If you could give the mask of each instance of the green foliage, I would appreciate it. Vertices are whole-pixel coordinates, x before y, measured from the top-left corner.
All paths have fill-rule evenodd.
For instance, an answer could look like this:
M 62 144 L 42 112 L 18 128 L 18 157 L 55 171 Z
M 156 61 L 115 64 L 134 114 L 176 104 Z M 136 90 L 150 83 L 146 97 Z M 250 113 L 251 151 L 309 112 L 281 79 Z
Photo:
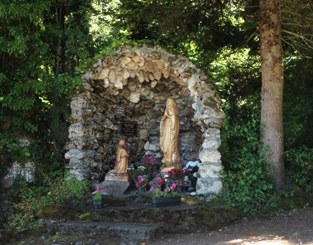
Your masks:
M 172 0 L 164 2 L 159 0 L 147 1 L 138 1 L 120 0 L 119 7 L 112 10 L 112 15 L 116 18 L 115 27 L 120 33 L 129 37 L 134 40 L 156 40 L 163 46 L 183 47 L 182 43 L 192 41 L 202 48 L 210 49 L 223 46 L 227 40 L 231 40 L 236 43 L 235 39 L 241 34 L 239 28 L 237 28 L 241 8 L 236 8 L 230 3 L 226 1 L 217 1 L 213 0 L 208 3 L 201 1 Z M 225 38 L 220 38 L 222 37 L 229 36 Z
M 13 139 L 13 138 L 6 135 L 7 136 L 3 136 L 0 140 L 0 150 L 2 149 L 6 149 L 6 151 L 5 153 L 10 161 L 15 160 L 20 162 L 21 163 L 25 162 L 26 161 L 30 158 L 31 155 L 30 150 L 30 146 L 25 146 L 21 147 L 21 143 L 16 139 Z
M 244 211 L 251 214 L 267 211 L 275 206 L 275 189 L 273 184 L 269 175 L 269 166 L 266 162 L 264 156 L 264 151 L 259 141 L 259 125 L 258 114 L 256 114 L 248 121 L 238 122 L 234 125 L 230 126 L 229 116 L 225 121 L 225 125 L 222 135 L 222 142 L 221 150 L 223 158 L 223 162 L 225 167 L 224 172 L 222 177 L 224 186 L 223 197 L 231 206 L 239 208 Z
M 92 199 L 93 201 L 97 201 L 102 200 L 102 195 L 98 192 L 97 192 L 93 195 Z
M 216 84 L 222 98 L 228 102 L 231 107 L 231 111 L 237 110 L 247 109 L 252 105 L 243 106 L 255 98 L 256 91 L 260 90 L 260 76 L 258 70 L 260 65 L 258 56 L 253 54 L 249 48 L 234 49 L 229 47 L 226 47 L 216 52 L 215 57 L 210 63 L 209 69 L 211 77 L 215 84 Z M 257 101 L 253 101 L 254 104 L 257 104 Z
M 308 58 L 300 58 L 292 54 L 286 58 L 285 64 L 286 68 L 286 78 L 284 110 L 284 127 L 285 149 L 286 175 L 288 181 L 298 189 L 298 192 L 303 192 L 309 200 L 310 198 L 311 204 L 313 199 L 312 192 L 313 185 L 312 180 L 312 165 L 313 133 L 311 129 L 313 126 L 313 107 L 312 109 L 313 100 L 312 93 L 313 95 L 312 83 L 313 69 L 312 62 L 308 62 Z M 292 190 L 290 193 L 293 194 Z
M 296 185 L 309 197 L 312 189 L 311 173 L 312 149 L 312 135 L 311 131 L 313 114 L 312 103 L 312 91 L 311 87 L 312 65 L 294 56 L 285 57 L 286 77 L 284 113 L 286 173 L 288 185 L 283 192 L 276 192 L 269 176 L 270 168 L 264 159 L 264 152 L 259 142 L 259 102 L 260 98 L 258 93 L 260 84 L 257 72 L 258 63 L 255 57 L 243 50 L 232 51 L 225 49 L 211 65 L 212 74 L 225 101 L 224 110 L 227 114 L 222 132 L 222 139 L 221 152 L 225 169 L 223 177 L 224 189 L 223 198 L 231 205 L 253 214 L 269 210 L 282 205 L 280 200 L 293 199 Z
M 286 60 L 285 64 L 286 68 L 286 79 L 285 77 L 286 84 L 284 94 L 284 125 L 285 147 L 287 151 L 296 148 L 301 147 L 304 145 L 310 148 L 313 148 L 313 134 L 312 130 L 313 124 L 313 106 L 312 108 L 313 100 L 313 83 L 312 79 L 313 73 L 313 63 L 305 58 L 301 59 L 291 54 Z
M 22 213 L 17 214 L 11 219 L 9 221 L 6 225 L 6 228 L 11 231 L 18 232 L 20 232 L 28 230 L 35 230 L 40 228 L 41 227 L 32 214 L 22 212 Z
M 289 168 L 290 168 L 288 172 L 288 176 L 291 181 L 296 184 L 309 195 L 313 197 L 312 193 L 313 189 L 313 180 L 312 176 L 313 170 L 313 149 L 303 146 L 298 148 L 289 150 L 290 151 L 285 152 L 285 157 L 288 163 Z
M 250 37 L 254 36 L 255 28 L 255 23 L 244 20 L 243 15 L 245 10 L 243 4 L 226 1 L 213 0 L 208 3 L 201 1 L 176 0 L 164 1 L 157 0 L 149 1 L 127 0 L 111 1 L 101 0 L 99 4 L 103 14 L 102 18 L 109 20 L 104 23 L 110 23 L 110 27 L 105 30 L 115 39 L 124 39 L 138 41 L 153 45 L 159 45 L 173 52 L 176 52 L 186 56 L 205 70 L 208 68 L 208 64 L 212 59 L 214 52 L 226 46 L 237 47 L 241 47 L 245 40 L 255 41 Z
M 7 223 L 7 228 L 16 231 L 21 231 L 38 227 L 37 219 L 46 208 L 51 207 L 58 207 L 65 206 L 74 208 L 75 206 L 80 205 L 88 193 L 89 189 L 89 183 L 86 181 L 82 181 L 70 176 L 60 177 L 54 179 L 47 179 L 47 186 L 32 186 L 24 180 L 20 179 L 14 183 L 14 185 L 6 194 L 8 199 L 14 203 L 14 213 Z
M 47 194 L 50 196 L 50 200 L 54 200 L 52 204 L 61 205 L 69 205 L 74 206 L 80 203 L 84 200 L 89 190 L 89 183 L 85 180 L 79 180 L 74 177 L 70 176 L 68 176 L 64 178 L 66 179 L 62 179 L 58 180 L 51 188 L 53 189 Z
M 145 166 L 139 166 L 134 169 L 130 170 L 129 173 L 130 179 L 132 184 L 134 185 L 137 180 L 137 177 L 141 175 L 144 176 L 146 176 L 147 179 L 150 180 L 153 178 L 153 171 Z
M 312 26 L 313 21 L 312 4 L 311 0 L 303 0 L 298 2 L 290 0 L 284 0 L 282 10 L 282 19 L 283 39 L 287 47 L 288 48 L 293 50 L 306 56 L 308 55 L 312 58 L 313 45 Z
M 276 201 L 273 197 L 275 194 L 274 186 L 269 175 L 270 168 L 266 162 L 264 156 L 265 151 L 259 141 L 260 113 L 260 108 L 258 91 L 260 90 L 260 78 L 258 72 L 259 63 L 258 57 L 251 54 L 250 50 L 245 48 L 239 49 L 224 48 L 217 53 L 216 57 L 210 64 L 211 75 L 224 101 L 224 111 L 226 114 L 221 134 L 222 144 L 220 148 L 224 169 L 222 177 L 224 189 L 221 199 L 225 201 L 230 205 L 251 214 L 255 214 L 264 211 L 268 210 L 274 206 Z
M 152 193 L 152 197 L 155 198 L 165 198 L 170 197 L 179 196 L 178 192 L 174 191 L 166 191 L 154 190 Z
M 46 153 L 52 153 L 59 162 L 63 161 L 63 150 L 67 135 L 67 120 L 69 112 L 68 100 L 75 88 L 80 82 L 79 75 L 75 70 L 83 60 L 93 56 L 93 41 L 89 33 L 89 16 L 92 10 L 91 1 L 80 1 L 68 0 L 57 3 L 53 1 L 35 1 L 31 2 L 23 0 L 18 1 L 1 1 L 0 6 L 0 84 L 0 138 L 9 143 L 0 143 L 0 151 L 10 155 L 6 161 L 10 162 L 31 159 L 40 162 L 41 158 L 46 158 Z M 33 144 L 33 151 L 41 146 L 44 150 L 28 153 L 24 147 L 15 140 L 24 137 L 32 138 Z M 14 154 L 12 148 L 14 142 Z

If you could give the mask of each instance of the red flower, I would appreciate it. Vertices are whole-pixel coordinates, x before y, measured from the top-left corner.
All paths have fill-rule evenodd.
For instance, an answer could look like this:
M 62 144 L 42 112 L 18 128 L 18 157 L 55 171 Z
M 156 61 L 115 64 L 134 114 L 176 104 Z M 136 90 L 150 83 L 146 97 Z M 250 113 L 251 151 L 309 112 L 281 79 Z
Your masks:
M 183 170 L 179 169 L 171 169 L 168 173 L 168 177 L 170 178 L 174 178 L 179 177 L 179 176 L 184 174 Z M 182 175 L 181 177 L 183 177 Z
M 189 176 L 190 175 L 192 171 L 188 169 L 186 169 L 183 171 L 185 176 Z

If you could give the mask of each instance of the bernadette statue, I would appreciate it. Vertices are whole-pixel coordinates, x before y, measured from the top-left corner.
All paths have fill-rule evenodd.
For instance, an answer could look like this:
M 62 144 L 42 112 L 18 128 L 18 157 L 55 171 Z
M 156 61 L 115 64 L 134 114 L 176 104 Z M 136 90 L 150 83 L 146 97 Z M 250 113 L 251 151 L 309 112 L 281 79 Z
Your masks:
M 176 102 L 173 98 L 168 98 L 166 104 L 166 108 L 161 120 L 160 127 L 160 148 L 163 153 L 163 157 L 162 162 L 164 171 L 173 168 L 177 169 L 181 169 L 180 155 L 179 148 L 179 129 L 180 125 L 179 114 Z
M 119 140 L 116 151 L 116 158 L 115 165 L 114 169 L 108 172 L 105 179 L 108 180 L 127 181 L 128 181 L 128 171 L 127 173 L 128 167 L 128 161 L 129 155 L 126 149 L 126 142 L 124 139 L 120 139 L 122 140 Z

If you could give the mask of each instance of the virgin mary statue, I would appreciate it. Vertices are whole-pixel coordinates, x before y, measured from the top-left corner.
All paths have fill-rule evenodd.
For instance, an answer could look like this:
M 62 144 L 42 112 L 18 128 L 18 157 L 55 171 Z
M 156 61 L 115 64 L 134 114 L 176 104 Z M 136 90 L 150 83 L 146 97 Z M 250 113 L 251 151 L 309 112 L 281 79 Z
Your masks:
M 166 104 L 166 108 L 161 120 L 160 127 L 160 148 L 163 153 L 163 157 L 162 161 L 164 169 L 173 168 L 179 169 L 181 168 L 179 148 L 179 126 L 180 128 L 179 114 L 176 102 L 173 98 L 168 98 Z

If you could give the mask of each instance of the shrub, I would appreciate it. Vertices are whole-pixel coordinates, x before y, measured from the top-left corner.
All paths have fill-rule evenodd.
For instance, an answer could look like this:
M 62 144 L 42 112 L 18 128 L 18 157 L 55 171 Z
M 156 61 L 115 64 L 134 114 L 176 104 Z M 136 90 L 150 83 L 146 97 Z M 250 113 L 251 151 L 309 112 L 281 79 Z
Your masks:
M 76 205 L 80 203 L 86 196 L 89 190 L 89 183 L 85 180 L 80 181 L 74 177 L 70 176 L 67 177 L 59 180 L 60 181 L 56 184 L 56 188 L 51 191 L 51 195 L 56 197 L 56 205 L 65 205 L 63 204 L 72 205 Z
M 71 207 L 78 205 L 85 199 L 86 195 L 89 191 L 89 183 L 84 180 L 82 181 L 70 176 L 60 177 L 54 180 L 55 181 L 49 180 L 50 184 L 46 187 L 39 186 L 39 187 L 33 186 L 21 180 L 16 183 L 11 189 L 8 196 L 14 203 L 14 214 L 10 217 L 6 226 L 9 230 L 20 231 L 38 227 L 37 216 L 45 209 L 52 206 L 57 207 L 65 205 Z
M 276 192 L 270 176 L 269 175 L 269 166 L 265 160 L 264 155 L 265 152 L 259 141 L 259 115 L 256 113 L 251 116 L 249 121 L 236 121 L 238 122 L 231 121 L 229 117 L 225 120 L 224 130 L 222 132 L 222 143 L 221 150 L 223 158 L 223 163 L 225 167 L 222 177 L 224 187 L 222 197 L 230 206 L 238 208 L 250 214 L 254 214 L 262 212 L 275 207 L 276 203 Z
M 12 231 L 19 232 L 21 232 L 27 230 L 32 230 L 40 228 L 40 226 L 38 222 L 36 220 L 34 216 L 34 215 L 26 213 L 25 214 L 19 213 L 17 214 L 15 214 L 14 217 L 12 217 L 6 225 L 6 228 Z
M 273 184 L 269 175 L 269 169 L 268 165 L 264 159 L 263 154 L 259 153 L 260 155 L 252 154 L 248 151 L 242 150 L 242 157 L 234 160 L 232 164 L 238 170 L 225 170 L 223 175 L 224 187 L 223 197 L 231 207 L 236 207 L 250 214 L 254 214 L 266 211 L 276 206 L 276 196 L 274 184 Z
M 285 157 L 287 162 L 288 172 L 288 177 L 291 181 L 292 182 L 299 186 L 302 190 L 306 192 L 306 194 L 311 195 L 311 199 L 313 197 L 311 193 L 312 193 L 313 189 L 313 150 L 312 148 L 308 148 L 304 146 L 301 146 L 301 147 L 294 149 L 285 152 Z

